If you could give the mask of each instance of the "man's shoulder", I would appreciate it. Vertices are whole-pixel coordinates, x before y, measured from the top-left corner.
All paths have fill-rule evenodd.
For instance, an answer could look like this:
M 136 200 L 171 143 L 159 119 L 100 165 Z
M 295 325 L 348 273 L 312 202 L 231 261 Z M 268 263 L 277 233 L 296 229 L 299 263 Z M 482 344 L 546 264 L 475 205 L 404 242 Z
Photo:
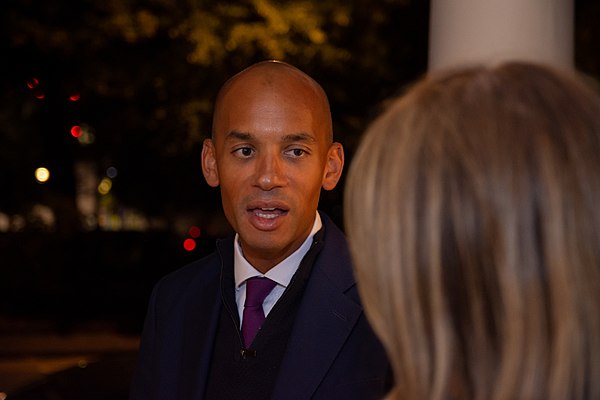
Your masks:
M 313 268 L 325 274 L 333 286 L 338 287 L 345 292 L 355 284 L 352 268 L 352 261 L 346 238 L 341 229 L 325 214 L 321 213 L 324 229 L 322 236 L 315 239 L 323 241 L 323 246 Z
M 198 280 L 206 281 L 213 277 L 218 278 L 220 271 L 221 264 L 230 258 L 222 256 L 223 252 L 228 251 L 228 247 L 232 247 L 233 238 L 217 239 L 217 249 L 209 254 L 167 274 L 158 282 L 157 286 L 174 286 L 178 288 L 191 284 Z
M 328 242 L 332 242 L 337 245 L 347 246 L 346 238 L 344 233 L 341 229 L 328 215 L 321 211 L 319 212 L 323 226 L 324 235 L 324 239 Z
M 151 301 L 155 308 L 156 312 L 164 318 L 172 315 L 174 310 L 192 302 L 208 300 L 208 296 L 217 291 L 220 272 L 220 263 L 218 254 L 213 253 L 190 263 L 162 277 L 155 285 L 152 292 Z
M 207 292 L 207 288 L 218 284 L 220 272 L 220 260 L 217 253 L 212 253 L 202 258 L 194 261 L 182 267 L 171 272 L 160 279 L 154 287 L 153 294 L 157 302 L 164 305 L 178 302 L 181 299 L 187 298 L 191 294 L 195 295 Z
M 164 284 L 176 284 L 190 282 L 194 280 L 198 275 L 202 275 L 214 273 L 218 273 L 220 263 L 219 262 L 219 258 L 216 252 L 213 252 L 203 257 L 175 270 L 164 276 L 160 281 Z

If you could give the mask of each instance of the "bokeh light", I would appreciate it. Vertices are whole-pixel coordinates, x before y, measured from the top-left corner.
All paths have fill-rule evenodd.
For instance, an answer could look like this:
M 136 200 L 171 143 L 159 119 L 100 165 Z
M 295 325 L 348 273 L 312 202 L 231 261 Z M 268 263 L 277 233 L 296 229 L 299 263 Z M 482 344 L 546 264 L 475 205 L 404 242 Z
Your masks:
M 38 78 L 32 77 L 26 82 L 28 88 L 32 89 L 36 88 L 39 84 Z
M 78 93 L 72 93 L 69 97 L 70 101 L 76 102 L 77 101 L 80 99 L 80 94 Z
M 110 178 L 104 177 L 99 184 L 97 189 L 98 191 L 101 195 L 105 195 L 109 193 L 112 188 L 112 181 Z
M 89 125 L 84 123 L 78 124 L 80 125 L 75 125 L 71 128 L 70 132 L 73 137 L 77 139 L 80 145 L 85 146 L 89 145 L 95 142 L 95 138 L 94 129 Z
M 35 179 L 40 183 L 44 183 L 48 181 L 50 177 L 50 173 L 48 169 L 44 167 L 40 167 L 35 170 Z
M 196 247 L 196 242 L 194 239 L 188 238 L 184 241 L 183 246 L 186 251 L 193 251 Z
M 189 235 L 193 238 L 197 238 L 200 236 L 201 232 L 200 228 L 196 226 L 191 226 L 189 230 Z
M 107 168 L 106 173 L 107 176 L 112 179 L 116 178 L 116 177 L 118 174 L 118 169 L 113 166 Z
M 81 135 L 82 131 L 80 126 L 76 125 L 72 127 L 70 131 L 72 136 L 76 138 L 79 138 Z
M 45 98 L 45 96 L 44 92 L 40 91 L 36 92 L 34 96 L 38 99 L 40 99 L 40 100 Z

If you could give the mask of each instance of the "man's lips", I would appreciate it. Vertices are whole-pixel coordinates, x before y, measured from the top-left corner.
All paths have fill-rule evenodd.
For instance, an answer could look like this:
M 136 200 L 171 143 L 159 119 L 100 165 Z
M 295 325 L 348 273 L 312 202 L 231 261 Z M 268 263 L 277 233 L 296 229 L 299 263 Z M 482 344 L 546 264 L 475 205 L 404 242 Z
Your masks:
M 281 208 L 267 207 L 261 207 L 259 208 L 255 208 L 249 209 L 249 211 L 258 217 L 268 219 L 273 219 L 283 215 L 287 214 L 287 210 L 279 209 Z
M 265 223 L 269 225 L 280 217 L 286 216 L 289 211 L 289 207 L 285 204 L 281 202 L 275 201 L 256 201 L 248 204 L 247 211 L 255 218 L 255 222 L 261 225 Z
M 259 210 L 266 212 L 277 210 L 279 210 L 282 212 L 288 212 L 290 208 L 286 203 L 280 200 L 256 200 L 248 202 L 246 207 L 248 211 Z

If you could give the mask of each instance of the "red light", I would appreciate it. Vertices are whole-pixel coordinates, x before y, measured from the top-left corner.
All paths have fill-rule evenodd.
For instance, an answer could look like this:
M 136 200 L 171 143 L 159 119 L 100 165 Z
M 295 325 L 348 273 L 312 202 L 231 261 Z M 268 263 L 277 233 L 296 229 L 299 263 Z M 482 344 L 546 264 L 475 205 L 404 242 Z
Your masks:
M 80 94 L 78 93 L 74 93 L 69 96 L 69 99 L 74 102 L 79 100 L 80 98 Z
M 40 100 L 45 98 L 45 94 L 44 93 L 40 91 L 41 92 L 36 93 L 35 96 L 37 99 L 41 99 Z
M 38 86 L 39 82 L 34 76 L 27 81 L 27 87 L 31 89 L 35 88 Z
M 189 238 L 184 241 L 183 246 L 186 251 L 192 251 L 195 249 L 196 245 L 196 243 L 194 239 Z
M 189 230 L 189 235 L 193 238 L 197 238 L 200 236 L 201 232 L 200 228 L 196 226 L 192 226 Z
M 81 131 L 81 127 L 77 125 L 76 125 L 72 127 L 70 133 L 71 131 L 71 135 L 76 138 L 80 137 L 82 132 Z

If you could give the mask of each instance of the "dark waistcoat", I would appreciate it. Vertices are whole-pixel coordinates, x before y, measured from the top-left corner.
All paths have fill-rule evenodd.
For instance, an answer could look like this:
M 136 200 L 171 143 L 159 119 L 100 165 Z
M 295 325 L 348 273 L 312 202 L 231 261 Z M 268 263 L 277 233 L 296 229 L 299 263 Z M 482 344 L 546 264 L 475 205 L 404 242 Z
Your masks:
M 239 317 L 235 300 L 234 274 L 232 269 L 221 270 L 221 289 L 223 306 L 221 310 L 216 340 L 214 345 L 206 391 L 206 400 L 231 400 L 235 399 L 254 400 L 262 400 L 269 399 L 274 388 L 282 359 L 292 330 L 299 304 L 316 256 L 322 248 L 322 241 L 318 240 L 306 254 L 288 287 L 267 317 L 249 349 L 244 349 L 240 328 Z

